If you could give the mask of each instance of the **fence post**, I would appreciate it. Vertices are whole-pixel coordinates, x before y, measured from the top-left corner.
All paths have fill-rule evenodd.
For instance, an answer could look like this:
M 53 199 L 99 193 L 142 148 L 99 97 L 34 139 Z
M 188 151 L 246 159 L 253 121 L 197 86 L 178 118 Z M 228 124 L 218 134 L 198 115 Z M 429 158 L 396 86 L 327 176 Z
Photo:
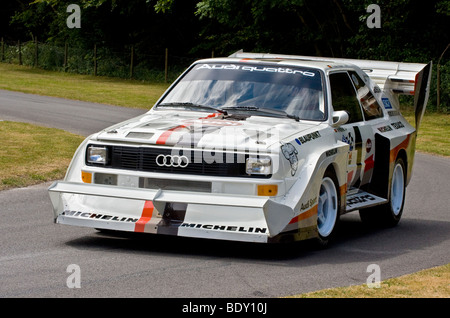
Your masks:
M 133 77 L 134 65 L 134 45 L 132 45 L 131 48 L 131 52 L 130 69 L 130 79 L 134 78 Z
M 34 62 L 34 67 L 38 67 L 38 39 L 36 35 L 35 40 L 35 47 Z
M 439 112 L 440 104 L 440 62 L 445 53 L 450 46 L 450 42 L 442 53 L 438 60 L 437 65 L 437 103 L 436 108 L 437 112 Z
M 97 76 L 97 47 L 95 43 L 94 46 L 94 76 Z
M 2 36 L 1 41 L 1 48 L 2 54 L 1 61 L 3 62 L 5 59 L 5 48 L 4 39 Z
M 64 72 L 67 72 L 68 62 L 68 44 L 66 40 L 65 44 L 64 53 Z
M 168 80 L 168 48 L 166 48 L 165 51 L 165 81 L 167 84 Z
M 21 43 L 19 39 L 18 43 L 18 47 L 19 59 L 19 65 L 20 65 L 24 64 L 22 62 L 22 56 L 21 47 Z

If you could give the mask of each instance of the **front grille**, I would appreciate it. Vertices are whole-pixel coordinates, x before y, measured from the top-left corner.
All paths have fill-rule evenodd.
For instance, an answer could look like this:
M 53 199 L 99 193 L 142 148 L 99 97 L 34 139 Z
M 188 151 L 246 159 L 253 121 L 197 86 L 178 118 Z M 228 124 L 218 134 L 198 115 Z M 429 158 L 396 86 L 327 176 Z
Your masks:
M 172 148 L 168 149 L 140 147 L 111 146 L 110 149 L 111 156 L 109 164 L 105 166 L 109 168 L 149 172 L 169 173 L 178 174 L 189 174 L 209 176 L 246 177 L 270 178 L 270 175 L 266 176 L 249 176 L 245 170 L 245 160 L 249 155 L 240 155 L 223 152 L 205 152 L 197 150 L 181 150 L 179 154 L 189 157 L 189 164 L 185 167 L 174 167 L 158 166 L 156 162 L 157 155 L 172 155 Z M 177 150 L 173 153 L 178 155 Z

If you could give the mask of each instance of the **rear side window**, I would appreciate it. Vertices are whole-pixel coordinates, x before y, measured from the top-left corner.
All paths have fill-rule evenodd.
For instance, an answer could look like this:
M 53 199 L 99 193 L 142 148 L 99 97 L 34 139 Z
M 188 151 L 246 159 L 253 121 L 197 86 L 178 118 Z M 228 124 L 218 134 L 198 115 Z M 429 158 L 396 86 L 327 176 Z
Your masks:
M 361 104 L 364 114 L 365 119 L 368 120 L 379 118 L 383 116 L 382 110 L 376 99 L 373 95 L 368 87 L 356 72 L 350 71 L 349 73 L 356 90 L 357 97 Z
M 363 121 L 361 109 L 355 93 L 355 89 L 348 75 L 345 71 L 340 73 L 334 73 L 329 75 L 331 89 L 332 103 L 334 111 L 338 111 L 343 110 L 347 111 L 349 115 L 349 119 L 348 123 L 352 123 L 356 122 Z

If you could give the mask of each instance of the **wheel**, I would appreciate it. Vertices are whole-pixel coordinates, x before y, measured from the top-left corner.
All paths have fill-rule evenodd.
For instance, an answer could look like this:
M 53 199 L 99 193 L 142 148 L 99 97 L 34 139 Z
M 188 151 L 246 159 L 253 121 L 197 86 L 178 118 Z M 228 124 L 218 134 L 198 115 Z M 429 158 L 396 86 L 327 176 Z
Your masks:
M 336 178 L 332 173 L 327 171 L 322 180 L 320 187 L 318 199 L 317 218 L 317 226 L 318 236 L 317 241 L 319 246 L 323 247 L 327 246 L 334 235 L 338 224 L 340 211 L 340 197 L 337 189 L 338 189 Z
M 389 201 L 385 204 L 365 209 L 360 209 L 360 217 L 363 222 L 369 225 L 372 225 L 384 227 L 392 227 L 398 224 L 402 216 L 405 199 L 406 178 L 405 177 L 405 165 L 402 159 L 398 158 L 395 163 L 391 181 Z

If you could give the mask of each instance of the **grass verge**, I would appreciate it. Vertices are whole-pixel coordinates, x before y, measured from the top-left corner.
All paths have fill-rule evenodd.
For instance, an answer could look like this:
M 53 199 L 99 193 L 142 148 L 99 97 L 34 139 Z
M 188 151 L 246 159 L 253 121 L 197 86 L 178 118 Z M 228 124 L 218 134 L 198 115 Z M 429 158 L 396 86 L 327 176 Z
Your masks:
M 22 187 L 57 179 L 63 178 L 72 157 L 76 149 L 84 138 L 67 132 L 55 129 L 36 126 L 29 124 L 4 121 L 0 121 L 0 136 L 2 136 L 2 143 L 0 149 L 0 190 L 16 187 Z
M 167 88 L 170 84 L 160 83 L 149 83 L 140 81 L 87 75 L 81 75 L 68 73 L 49 71 L 23 66 L 4 63 L 0 63 L 0 89 L 16 91 L 41 95 L 65 98 L 83 101 L 100 103 L 119 106 L 149 109 Z
M 430 113 L 426 112 L 419 127 L 416 143 L 416 150 L 427 153 L 445 156 L 450 156 L 450 114 Z M 415 119 L 412 111 L 402 111 L 402 113 L 407 120 L 414 126 Z
M 379 288 L 369 288 L 367 284 L 356 286 L 328 289 L 287 297 L 288 298 L 450 298 L 450 264 L 420 271 L 416 273 L 386 280 L 381 282 Z

